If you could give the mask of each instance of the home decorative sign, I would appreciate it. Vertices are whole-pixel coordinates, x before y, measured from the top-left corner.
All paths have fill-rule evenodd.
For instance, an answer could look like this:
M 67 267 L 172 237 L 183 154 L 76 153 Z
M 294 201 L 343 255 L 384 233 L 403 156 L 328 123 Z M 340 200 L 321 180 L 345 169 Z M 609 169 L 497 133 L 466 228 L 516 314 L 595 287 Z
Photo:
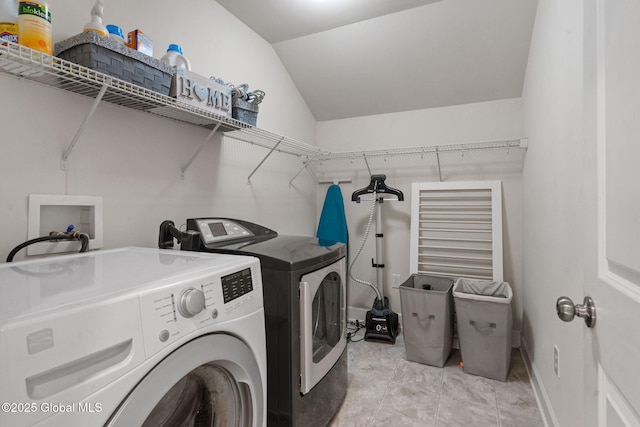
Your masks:
M 231 88 L 212 79 L 209 79 L 187 70 L 178 67 L 172 78 L 172 82 L 170 92 L 170 96 L 174 97 L 179 101 L 229 117 L 231 117 L 232 112 L 231 97 Z

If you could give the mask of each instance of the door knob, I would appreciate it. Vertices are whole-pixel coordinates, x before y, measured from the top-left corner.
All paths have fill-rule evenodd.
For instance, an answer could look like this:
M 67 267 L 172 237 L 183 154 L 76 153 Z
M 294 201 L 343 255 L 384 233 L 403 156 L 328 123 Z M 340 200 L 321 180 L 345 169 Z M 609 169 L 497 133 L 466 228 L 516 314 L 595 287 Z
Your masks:
M 584 318 L 586 324 L 589 328 L 593 328 L 595 326 L 596 318 L 596 311 L 593 299 L 590 297 L 585 297 L 583 305 L 575 305 L 570 298 L 564 296 L 559 298 L 558 298 L 556 306 L 558 317 L 565 322 L 569 322 L 573 320 L 575 316 Z

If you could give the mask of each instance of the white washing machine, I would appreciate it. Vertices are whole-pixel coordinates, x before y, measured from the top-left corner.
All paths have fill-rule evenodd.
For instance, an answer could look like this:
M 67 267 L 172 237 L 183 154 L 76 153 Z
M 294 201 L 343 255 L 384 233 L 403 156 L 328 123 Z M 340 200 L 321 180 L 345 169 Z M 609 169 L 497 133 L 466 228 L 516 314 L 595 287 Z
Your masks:
M 253 257 L 137 248 L 117 249 L 0 265 L 0 426 L 193 426 L 264 426 L 266 422 L 266 353 L 262 282 L 259 260 Z

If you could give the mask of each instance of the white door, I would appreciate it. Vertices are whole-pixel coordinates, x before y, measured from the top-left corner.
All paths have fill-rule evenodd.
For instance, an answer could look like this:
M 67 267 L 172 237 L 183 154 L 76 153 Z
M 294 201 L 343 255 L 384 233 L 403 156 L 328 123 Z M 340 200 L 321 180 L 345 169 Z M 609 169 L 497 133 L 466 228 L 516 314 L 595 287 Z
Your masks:
M 636 0 L 598 0 L 584 2 L 585 22 L 585 154 L 584 158 L 585 258 L 584 292 L 586 296 L 592 297 L 596 308 L 596 323 L 592 329 L 585 326 L 584 355 L 585 376 L 584 380 L 585 424 L 592 426 L 640 426 L 640 24 L 640 2 Z

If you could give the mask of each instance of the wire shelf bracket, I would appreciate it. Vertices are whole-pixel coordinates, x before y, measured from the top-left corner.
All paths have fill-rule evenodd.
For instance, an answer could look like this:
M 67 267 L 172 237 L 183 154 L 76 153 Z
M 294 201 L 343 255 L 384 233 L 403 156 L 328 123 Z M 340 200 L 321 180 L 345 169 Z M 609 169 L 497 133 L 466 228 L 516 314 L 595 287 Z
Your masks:
M 289 186 L 291 187 L 292 183 L 297 177 L 314 159 L 320 152 L 322 150 L 318 149 L 314 155 L 309 159 L 303 163 L 303 165 L 298 171 L 291 179 L 289 182 Z
M 247 179 L 247 184 L 251 184 L 250 183 L 251 178 L 256 172 L 264 163 L 273 153 L 282 142 L 284 140 L 283 136 L 271 149 L 258 165 L 254 169 L 249 175 Z
M 212 130 L 207 137 L 196 151 L 191 158 L 187 163 L 181 170 L 181 179 L 185 179 L 185 173 L 202 150 L 213 137 L 220 127 L 221 125 L 219 122 Z
M 438 149 L 438 147 L 436 147 L 435 152 L 437 161 L 437 165 L 439 182 L 442 182 L 441 166 L 440 159 L 440 155 Z
M 65 171 L 69 169 L 69 164 L 68 159 L 76 145 L 86 126 L 89 121 L 94 114 L 99 104 L 103 98 L 108 88 L 108 85 L 104 84 L 100 90 L 93 103 L 92 106 L 81 124 L 74 137 L 63 154 L 61 160 L 61 169 Z

